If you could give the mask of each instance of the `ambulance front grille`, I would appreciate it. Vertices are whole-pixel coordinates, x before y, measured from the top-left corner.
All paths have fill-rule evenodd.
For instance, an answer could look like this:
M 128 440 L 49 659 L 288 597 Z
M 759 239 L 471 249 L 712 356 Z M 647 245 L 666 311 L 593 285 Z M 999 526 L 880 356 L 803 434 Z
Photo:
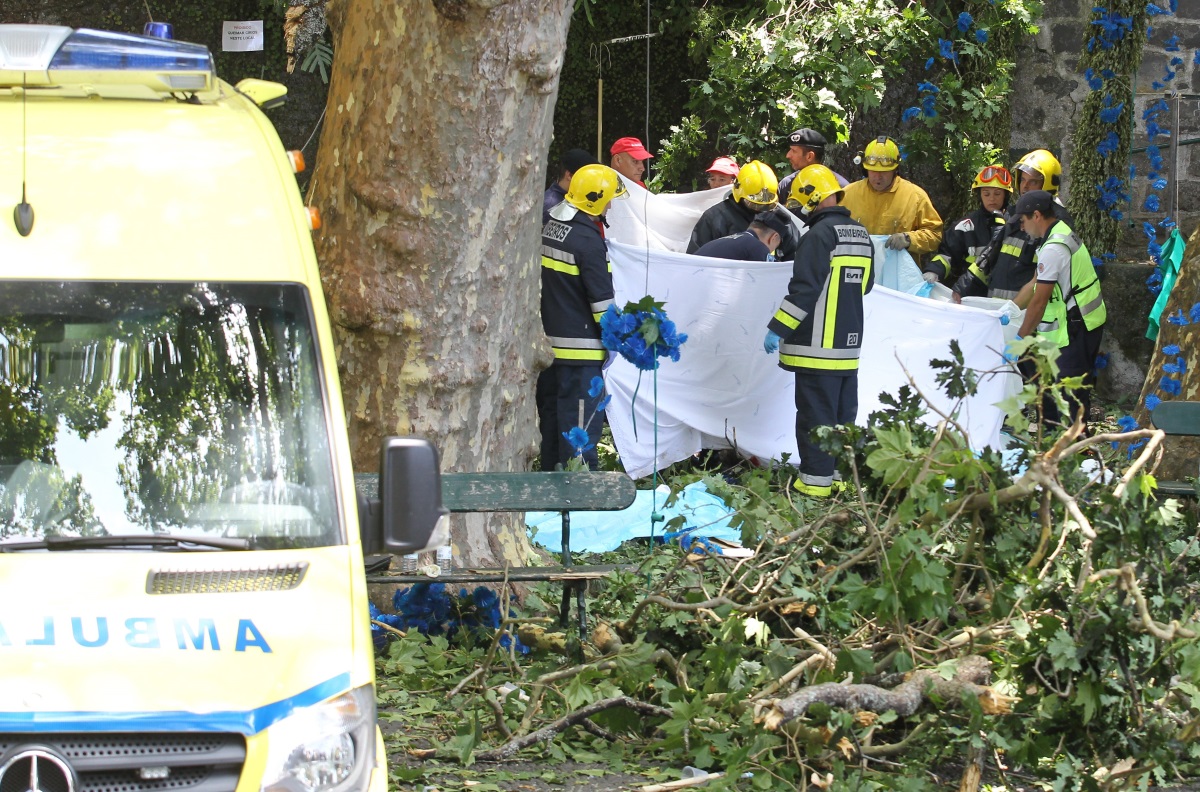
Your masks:
M 308 561 L 295 564 L 240 570 L 163 570 L 148 572 L 145 591 L 149 594 L 196 594 L 260 592 L 290 590 L 298 587 L 306 574 Z
M 0 734 L 0 755 L 8 755 L 13 749 L 40 748 L 61 756 L 73 769 L 78 779 L 77 792 L 234 792 L 246 757 L 245 739 L 239 734 L 219 733 L 182 734 L 47 733 L 18 735 Z M 28 789 L 29 779 L 10 779 L 0 777 L 0 789 Z

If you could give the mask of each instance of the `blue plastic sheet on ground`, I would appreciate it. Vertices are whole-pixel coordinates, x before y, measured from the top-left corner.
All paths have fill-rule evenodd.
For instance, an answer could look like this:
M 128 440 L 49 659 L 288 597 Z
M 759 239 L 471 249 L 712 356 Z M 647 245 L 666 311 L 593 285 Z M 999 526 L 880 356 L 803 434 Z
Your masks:
M 684 488 L 670 506 L 664 505 L 668 497 L 665 485 L 657 491 L 639 490 L 632 506 L 620 511 L 570 511 L 570 540 L 572 551 L 591 552 L 606 552 L 614 550 L 627 540 L 651 535 L 651 514 L 656 506 L 665 519 L 654 526 L 654 535 L 659 538 L 666 532 L 674 533 L 684 531 L 675 541 L 686 537 L 708 537 L 740 542 L 740 530 L 730 527 L 731 509 L 721 499 L 707 491 L 704 482 L 696 482 Z M 557 512 L 527 512 L 525 522 L 535 540 L 552 552 L 561 552 L 561 515 Z M 684 526 L 663 528 L 679 515 L 685 519 Z

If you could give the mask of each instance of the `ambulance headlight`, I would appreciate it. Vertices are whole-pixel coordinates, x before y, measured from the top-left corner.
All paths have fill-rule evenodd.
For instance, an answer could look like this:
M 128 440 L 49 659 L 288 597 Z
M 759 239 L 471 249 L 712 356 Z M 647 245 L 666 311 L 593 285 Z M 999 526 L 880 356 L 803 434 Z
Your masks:
M 365 789 L 374 763 L 376 708 L 373 686 L 368 685 L 349 692 L 329 701 L 304 709 L 273 725 L 268 730 L 268 754 L 261 787 L 264 792 L 334 792 L 338 790 Z

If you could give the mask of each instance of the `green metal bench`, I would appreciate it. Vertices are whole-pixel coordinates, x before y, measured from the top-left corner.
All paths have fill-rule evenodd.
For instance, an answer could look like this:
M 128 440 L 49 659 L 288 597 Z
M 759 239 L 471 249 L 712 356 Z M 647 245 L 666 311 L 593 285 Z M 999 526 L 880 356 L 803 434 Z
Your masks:
M 1170 436 L 1183 436 L 1200 437 L 1200 401 L 1162 401 L 1150 414 L 1153 427 L 1160 429 Z M 1159 494 L 1176 497 L 1198 497 L 1197 483 L 1186 481 L 1157 481 L 1157 487 Z
M 558 581 L 564 584 L 559 622 L 565 627 L 568 621 L 571 592 L 575 593 L 580 635 L 585 638 L 587 629 L 585 591 L 588 580 L 601 578 L 617 569 L 617 565 L 577 566 L 573 563 L 570 546 L 570 512 L 582 510 L 617 511 L 632 505 L 636 495 L 634 483 L 627 475 L 615 472 L 566 472 L 500 473 L 442 473 L 441 480 L 443 505 L 452 513 L 519 512 L 558 511 L 562 517 L 562 536 L 561 567 L 474 568 L 442 573 L 437 578 L 410 574 L 368 574 L 366 582 L 399 585 L 436 582 L 461 584 L 534 581 Z M 378 499 L 379 478 L 377 474 L 355 474 L 355 483 L 359 494 L 371 499 Z

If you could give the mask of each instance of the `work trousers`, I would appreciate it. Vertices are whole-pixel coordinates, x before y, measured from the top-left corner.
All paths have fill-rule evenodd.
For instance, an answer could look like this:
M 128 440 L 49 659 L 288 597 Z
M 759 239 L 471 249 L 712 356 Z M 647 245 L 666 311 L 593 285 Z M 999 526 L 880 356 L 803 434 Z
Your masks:
M 1070 411 L 1069 418 L 1064 422 L 1055 403 L 1050 399 L 1046 399 L 1043 404 L 1044 419 L 1048 424 L 1057 423 L 1071 424 L 1081 414 L 1086 427 L 1091 403 L 1091 398 L 1096 382 L 1096 361 L 1103 336 L 1104 325 L 1088 331 L 1081 318 L 1068 319 L 1068 345 L 1060 349 L 1059 365 L 1059 380 L 1069 377 L 1082 377 L 1085 387 L 1065 395 Z
M 799 480 L 806 484 L 822 487 L 831 486 L 836 466 L 835 457 L 818 448 L 811 437 L 813 429 L 820 426 L 847 425 L 855 422 L 858 406 L 858 378 L 856 371 L 845 376 L 795 372 L 796 436 L 800 456 Z
M 596 408 L 603 395 L 592 398 L 588 394 L 593 378 L 601 376 L 601 364 L 590 365 L 566 365 L 556 362 L 539 374 L 536 390 L 536 399 L 541 437 L 540 450 L 542 471 L 551 471 L 564 466 L 577 453 L 565 436 L 573 427 L 585 426 L 589 443 L 592 447 L 581 454 L 589 470 L 598 468 L 598 456 L 595 446 L 600 438 L 604 420 L 602 414 L 596 414 Z

